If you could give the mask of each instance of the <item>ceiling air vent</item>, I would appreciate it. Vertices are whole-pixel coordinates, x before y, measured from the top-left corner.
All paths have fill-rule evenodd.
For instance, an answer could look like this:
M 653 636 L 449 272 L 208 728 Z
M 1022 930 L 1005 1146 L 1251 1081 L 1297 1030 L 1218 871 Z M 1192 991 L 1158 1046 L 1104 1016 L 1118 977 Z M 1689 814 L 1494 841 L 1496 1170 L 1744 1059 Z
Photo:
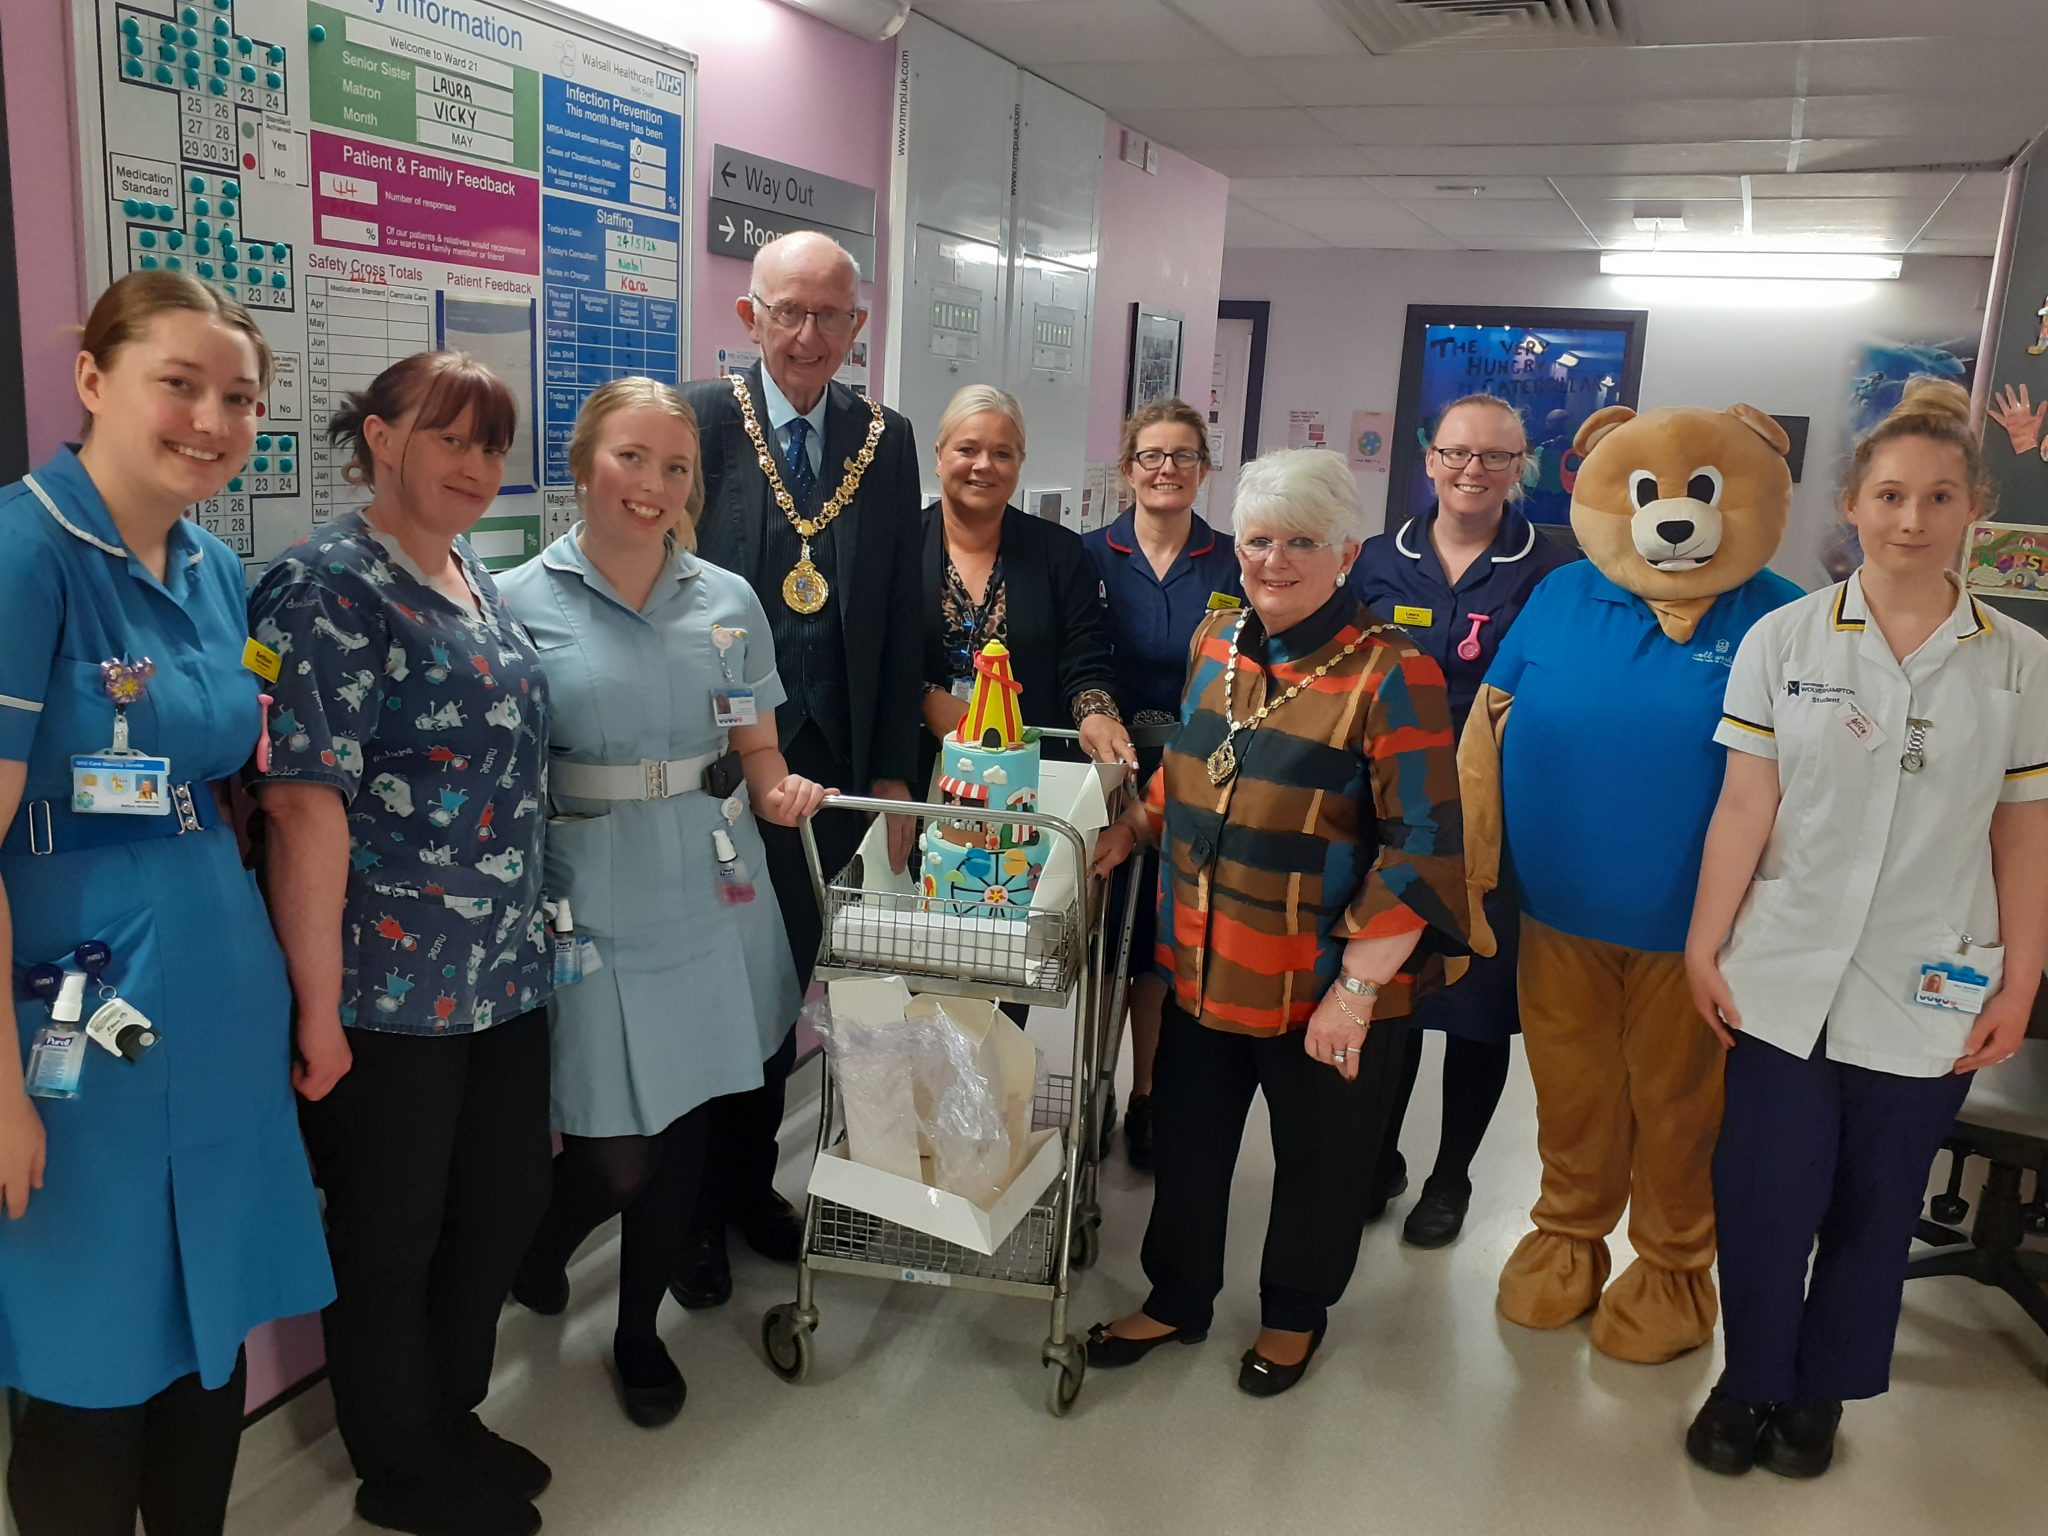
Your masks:
M 1459 47 L 1484 50 L 1559 47 L 1622 46 L 1635 41 L 1621 0 L 1323 0 L 1324 6 L 1374 54 L 1390 54 L 1428 48 Z

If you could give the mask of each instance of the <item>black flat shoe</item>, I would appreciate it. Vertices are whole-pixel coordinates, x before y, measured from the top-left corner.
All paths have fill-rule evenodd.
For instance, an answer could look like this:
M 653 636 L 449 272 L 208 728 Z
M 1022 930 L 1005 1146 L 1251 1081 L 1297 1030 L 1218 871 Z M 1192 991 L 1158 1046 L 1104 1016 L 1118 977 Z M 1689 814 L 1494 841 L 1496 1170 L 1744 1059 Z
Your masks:
M 493 1432 L 473 1412 L 466 1417 L 465 1444 L 471 1467 L 482 1477 L 529 1501 L 536 1500 L 552 1480 L 552 1469 L 544 1460 L 529 1450 Z
M 1402 1236 L 1403 1243 L 1425 1249 L 1438 1249 L 1453 1243 L 1459 1236 L 1469 1207 L 1470 1191 L 1469 1183 L 1462 1193 L 1447 1193 L 1432 1180 L 1426 1181 L 1419 1200 L 1404 1222 Z
M 773 1192 L 738 1223 L 747 1244 L 756 1253 L 775 1262 L 795 1263 L 800 1255 L 804 1231 L 804 1217 L 786 1200 Z
M 1124 1131 L 1128 1164 L 1135 1170 L 1148 1173 L 1153 1171 L 1155 1164 L 1152 1102 L 1149 1096 L 1133 1096 L 1126 1109 Z
M 1685 1447 L 1688 1456 L 1699 1465 L 1718 1474 L 1733 1476 L 1747 1473 L 1757 1460 L 1758 1441 L 1769 1413 L 1768 1405 L 1755 1405 L 1733 1398 L 1718 1383 L 1711 1391 L 1686 1432 Z
M 1299 1383 L 1323 1340 L 1327 1324 L 1313 1330 L 1307 1351 L 1299 1362 L 1293 1365 L 1280 1365 L 1260 1355 L 1255 1348 L 1248 1348 L 1242 1356 L 1238 1384 L 1240 1390 L 1257 1397 L 1273 1397 L 1285 1392 Z
M 570 1298 L 570 1286 L 564 1268 L 547 1270 L 533 1263 L 530 1255 L 521 1264 L 511 1287 L 511 1296 L 528 1310 L 540 1315 L 555 1316 L 565 1311 Z
M 1756 1447 L 1755 1464 L 1778 1475 L 1801 1479 L 1819 1477 L 1831 1465 L 1842 1408 L 1840 1401 L 1804 1400 L 1781 1405 L 1773 1411 Z
M 1170 1342 L 1196 1344 L 1206 1339 L 1208 1332 L 1179 1329 L 1151 1338 L 1128 1338 L 1111 1334 L 1111 1323 L 1099 1323 L 1090 1329 L 1086 1343 L 1086 1356 L 1089 1367 L 1111 1370 L 1135 1364 L 1160 1345 Z
M 683 1409 L 687 1394 L 687 1383 L 658 1339 L 650 1344 L 621 1345 L 615 1340 L 613 1365 L 624 1409 L 630 1421 L 643 1428 L 659 1428 L 673 1421 Z
M 731 1298 L 732 1278 L 723 1232 L 697 1230 L 687 1234 L 684 1254 L 669 1285 L 670 1294 L 685 1310 L 698 1311 L 721 1306 Z
M 378 1478 L 362 1483 L 354 1499 L 357 1516 L 370 1525 L 415 1536 L 530 1536 L 541 1528 L 541 1516 L 531 1503 L 514 1493 L 471 1476 L 454 1478 Z

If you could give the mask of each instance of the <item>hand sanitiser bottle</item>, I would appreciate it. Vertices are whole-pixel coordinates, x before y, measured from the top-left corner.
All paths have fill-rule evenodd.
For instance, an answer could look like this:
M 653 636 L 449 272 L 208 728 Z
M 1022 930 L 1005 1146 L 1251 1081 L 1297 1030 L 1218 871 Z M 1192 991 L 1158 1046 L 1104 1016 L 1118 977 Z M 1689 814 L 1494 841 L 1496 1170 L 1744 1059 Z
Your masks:
M 717 882 L 720 898 L 725 904 L 734 905 L 749 903 L 755 899 L 755 888 L 745 864 L 740 859 L 727 831 L 721 827 L 713 831 L 714 849 L 717 861 Z
M 553 921 L 552 946 L 553 980 L 555 986 L 564 988 L 583 979 L 578 940 L 573 927 L 573 918 L 569 900 L 565 897 L 556 901 Z

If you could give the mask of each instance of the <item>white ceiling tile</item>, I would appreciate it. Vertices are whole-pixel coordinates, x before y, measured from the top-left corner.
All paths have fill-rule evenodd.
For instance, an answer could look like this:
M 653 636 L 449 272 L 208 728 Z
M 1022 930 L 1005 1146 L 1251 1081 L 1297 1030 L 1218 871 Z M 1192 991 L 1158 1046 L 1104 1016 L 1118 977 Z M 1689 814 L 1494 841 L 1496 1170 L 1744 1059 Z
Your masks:
M 1007 59 L 1024 66 L 1058 62 L 1134 60 L 1224 60 L 1232 57 L 1225 48 L 1172 14 L 1156 0 L 1030 0 L 1029 4 L 1006 0 L 918 0 L 917 11 Z
M 1791 103 L 1680 100 L 1653 104 L 1574 100 L 1531 113 L 1525 106 L 1458 104 L 1432 106 L 1313 108 L 1309 114 L 1345 141 L 1364 145 L 1577 144 L 1693 143 L 1789 135 L 1793 118 Z
M 1429 176 L 1367 178 L 1370 190 L 1403 202 L 1421 202 L 1439 199 L 1493 199 L 1540 200 L 1553 194 L 1550 184 L 1540 176 L 1494 176 L 1446 180 Z
M 2016 100 L 1972 92 L 1947 96 L 1885 94 L 1812 97 L 1806 101 L 1802 132 L 1815 138 L 1916 138 L 1924 136 L 1976 140 L 2014 150 L 2040 129 L 2048 113 L 2037 93 Z
M 1924 231 L 1929 238 L 1994 240 L 2001 225 L 2002 205 L 1973 200 L 1952 199 L 1939 210 Z
M 2048 73 L 2048 31 L 2037 29 L 1987 40 L 1918 36 L 1815 42 L 1810 51 L 1807 90 L 1814 96 L 1873 94 L 1941 96 L 1962 92 L 1978 98 L 2012 94 L 2038 98 L 2043 73 Z
M 1894 245 L 1911 239 L 1934 213 L 1938 202 L 1883 199 L 1831 198 L 1823 199 L 1772 199 L 1753 203 L 1753 229 L 1759 239 L 1813 239 L 1827 246 L 1849 240 L 1872 240 Z
M 1638 43 L 1652 45 L 1736 43 L 1757 40 L 1796 40 L 1807 35 L 1805 7 L 1785 0 L 1713 0 L 1709 5 L 1693 0 L 1635 0 L 1629 10 L 1634 19 L 1634 34 Z
M 1978 137 L 1935 137 L 1895 138 L 1891 137 L 1811 138 L 1800 145 L 1795 169 L 1802 171 L 1908 171 L 1962 165 L 2002 166 L 2018 145 L 2012 142 L 1994 147 Z
M 1926 36 L 1984 39 L 2038 29 L 2042 19 L 2039 0 L 1963 0 L 1959 3 L 1931 4 L 1924 0 L 1810 0 L 1807 8 L 1816 38 L 1908 38 Z M 1787 11 L 1803 9 L 1787 5 Z
M 1190 152 L 1193 159 L 1228 176 L 1349 175 L 1372 176 L 1386 169 L 1368 150 L 1355 146 L 1333 144 L 1300 148 L 1223 147 Z
M 1915 255 L 1944 256 L 1992 256 L 1995 248 L 1995 239 L 1990 237 L 1979 239 L 1941 239 L 1930 237 L 1923 239 L 1912 246 L 1910 251 Z
M 1120 119 L 1140 132 L 1186 152 L 1212 148 L 1284 148 L 1339 144 L 1339 138 L 1304 111 L 1292 108 L 1269 109 L 1227 109 L 1215 111 L 1180 109 L 1119 113 Z
M 1225 247 L 1250 248 L 1310 248 L 1323 246 L 1326 242 L 1232 199 L 1227 206 L 1225 232 Z
M 1425 244 L 1411 248 L 1428 248 L 1428 241 L 1442 239 L 1446 245 L 1453 243 L 1426 222 L 1391 201 L 1375 197 L 1344 197 L 1336 198 L 1253 199 L 1248 206 L 1334 244 L 1398 238 L 1420 240 Z
M 1765 140 L 1740 143 L 1537 145 L 1510 143 L 1487 146 L 1376 146 L 1371 152 L 1387 174 L 1478 178 L 1494 174 L 1567 175 L 1677 175 L 1691 173 L 1737 174 L 1784 169 L 1788 144 L 1784 141 Z
M 1571 202 L 1623 199 L 1656 200 L 1739 197 L 1741 192 L 1740 178 L 1733 176 L 1561 176 L 1553 179 L 1556 191 Z
M 1691 99 L 1789 97 L 1797 88 L 1798 47 L 1786 43 L 1729 47 L 1653 49 L 1567 49 L 1479 52 L 1440 50 L 1386 56 L 1265 58 L 1253 66 L 1291 102 L 1316 106 L 1448 105 L 1463 102 L 1549 105 L 1593 99 L 1618 102 L 1662 102 Z
M 1353 34 L 1332 17 L 1319 0 L 1166 0 L 1169 7 L 1208 30 L 1234 52 L 1248 58 L 1290 54 L 1353 55 L 1364 61 L 1371 57 Z
M 1552 195 L 1543 201 L 1438 200 L 1418 205 L 1412 211 L 1434 229 L 1461 242 L 1489 234 L 1588 238 L 1581 220 L 1563 200 Z
M 1689 241 L 1702 238 L 1735 239 L 1742 235 L 1743 211 L 1740 199 L 1682 199 L 1687 228 L 1677 237 Z M 1572 201 L 1571 208 L 1603 241 L 1654 244 L 1650 232 L 1636 230 L 1634 223 L 1636 200 Z M 1675 235 L 1667 233 L 1660 237 L 1669 240 Z
M 1754 198 L 1858 198 L 1891 197 L 1938 200 L 1949 195 L 1960 177 L 1954 172 L 1803 172 L 1799 173 L 1756 175 L 1750 180 Z
M 1470 240 L 1462 244 L 1465 249 L 1483 251 L 1584 251 L 1591 253 L 1601 248 L 1598 242 L 1582 232 L 1575 236 L 1535 236 L 1511 234 Z
M 1277 103 L 1272 89 L 1236 62 L 1149 61 L 1137 63 L 1057 63 L 1034 66 L 1033 72 L 1110 113 L 1120 115 L 1131 111 L 1185 107 L 1191 102 L 1200 102 L 1205 110 L 1256 107 Z
M 1331 199 L 1345 197 L 1375 198 L 1381 196 L 1371 177 L 1264 176 L 1231 178 L 1229 194 L 1233 199 L 1250 201 L 1285 198 Z

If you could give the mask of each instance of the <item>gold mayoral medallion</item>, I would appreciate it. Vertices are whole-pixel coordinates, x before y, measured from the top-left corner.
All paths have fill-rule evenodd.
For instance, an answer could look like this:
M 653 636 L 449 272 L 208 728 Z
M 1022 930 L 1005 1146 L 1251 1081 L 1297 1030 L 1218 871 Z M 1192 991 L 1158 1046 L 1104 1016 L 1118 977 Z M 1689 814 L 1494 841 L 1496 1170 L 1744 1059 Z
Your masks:
M 1359 649 L 1368 637 L 1398 629 L 1398 625 L 1380 624 L 1369 627 L 1312 671 L 1309 676 L 1291 685 L 1279 697 L 1264 704 L 1243 721 L 1234 717 L 1234 685 L 1239 663 L 1239 644 L 1247 617 L 1241 616 L 1232 631 L 1227 663 L 1222 685 L 1222 712 L 1227 731 L 1223 741 L 1204 761 L 1211 785 L 1220 788 L 1235 778 L 1240 766 L 1235 740 L 1238 734 L 1253 732 L 1273 713 L 1299 695 L 1305 687 L 1311 686 Z
M 865 401 L 872 415 L 864 443 L 856 457 L 844 461 L 844 478 L 813 519 L 803 517 L 783 481 L 759 421 L 743 376 L 735 375 L 729 380 L 760 468 L 781 511 L 801 540 L 800 559 L 785 577 L 781 589 L 784 602 L 793 611 L 809 617 L 823 610 L 831 595 L 830 583 L 812 560 L 811 540 L 833 522 L 855 496 L 865 473 L 871 465 L 885 425 L 882 407 L 871 398 Z

